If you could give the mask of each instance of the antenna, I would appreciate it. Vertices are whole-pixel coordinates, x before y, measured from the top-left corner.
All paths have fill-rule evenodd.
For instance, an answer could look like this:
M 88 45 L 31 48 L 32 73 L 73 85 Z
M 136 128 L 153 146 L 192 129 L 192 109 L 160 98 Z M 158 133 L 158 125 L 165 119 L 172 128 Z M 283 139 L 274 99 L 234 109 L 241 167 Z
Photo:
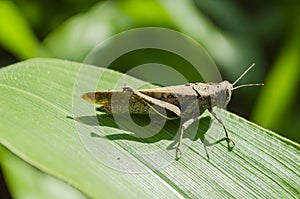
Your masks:
M 247 68 L 249 69 L 247 69 L 243 72 L 244 73 L 239 76 L 241 77 L 237 77 L 239 78 L 231 85 L 235 85 L 245 74 L 255 66 L 255 63 L 254 63 Z
M 265 84 L 246 84 L 238 86 L 237 86 L 233 88 L 233 90 L 244 87 L 258 86 L 262 86 Z
M 249 68 L 245 70 L 232 85 L 234 86 L 238 81 L 248 73 L 248 71 L 252 69 L 255 65 L 255 63 L 254 63 L 248 67 Z M 245 84 L 243 85 L 237 86 L 233 88 L 233 90 L 236 89 L 244 87 L 255 86 L 261 86 L 265 84 Z

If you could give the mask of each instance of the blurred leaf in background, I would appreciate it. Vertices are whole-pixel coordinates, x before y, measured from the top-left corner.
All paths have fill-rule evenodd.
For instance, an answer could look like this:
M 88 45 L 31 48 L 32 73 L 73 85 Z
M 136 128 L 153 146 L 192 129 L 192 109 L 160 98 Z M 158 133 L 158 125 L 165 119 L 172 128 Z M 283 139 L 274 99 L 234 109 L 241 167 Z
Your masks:
M 296 22 L 294 27 L 291 31 L 291 36 L 287 38 L 284 46 L 278 54 L 278 57 L 274 60 L 274 64 L 268 75 L 263 89 L 255 108 L 253 112 L 253 119 L 258 123 L 270 129 L 277 130 L 284 133 L 283 135 L 300 143 L 300 130 L 299 126 L 300 116 L 299 90 L 300 78 L 300 57 L 299 59 L 300 51 L 300 17 L 298 17 L 295 22 Z
M 0 20 L 0 45 L 8 51 L 13 54 L 19 59 L 27 59 L 38 55 L 40 49 L 39 43 L 34 34 L 30 26 L 19 11 L 15 4 L 13 2 L 5 0 L 6 1 L 0 1 L 0 11 L 1 15 Z

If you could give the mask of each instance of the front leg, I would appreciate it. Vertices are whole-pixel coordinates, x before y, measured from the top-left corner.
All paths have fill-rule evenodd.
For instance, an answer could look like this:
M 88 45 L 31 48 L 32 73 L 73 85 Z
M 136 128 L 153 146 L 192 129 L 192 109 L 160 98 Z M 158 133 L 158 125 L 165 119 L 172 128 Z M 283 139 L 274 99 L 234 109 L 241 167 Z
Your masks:
M 233 145 L 232 149 L 235 145 L 235 142 L 230 138 L 229 137 L 228 131 L 225 125 L 220 117 L 213 112 L 213 110 L 210 110 L 210 112 L 215 118 L 223 127 L 226 135 L 226 139 L 228 144 L 228 148 L 230 148 L 229 142 L 230 144 L 230 141 Z

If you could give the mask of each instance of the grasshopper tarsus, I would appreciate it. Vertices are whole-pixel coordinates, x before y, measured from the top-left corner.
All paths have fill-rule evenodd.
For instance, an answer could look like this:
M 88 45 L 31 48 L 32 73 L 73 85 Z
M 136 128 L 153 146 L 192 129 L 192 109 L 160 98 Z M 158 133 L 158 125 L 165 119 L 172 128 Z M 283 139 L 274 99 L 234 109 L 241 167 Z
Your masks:
M 235 146 L 235 142 L 231 139 L 229 138 L 225 139 L 227 140 L 227 145 L 228 151 L 232 151 Z M 232 143 L 232 146 L 229 144 Z
M 177 146 L 176 149 L 176 160 L 179 160 L 181 157 L 182 153 L 180 147 Z
M 232 139 L 228 138 L 227 137 L 227 142 L 230 143 L 232 143 L 233 147 L 236 145 L 234 141 Z

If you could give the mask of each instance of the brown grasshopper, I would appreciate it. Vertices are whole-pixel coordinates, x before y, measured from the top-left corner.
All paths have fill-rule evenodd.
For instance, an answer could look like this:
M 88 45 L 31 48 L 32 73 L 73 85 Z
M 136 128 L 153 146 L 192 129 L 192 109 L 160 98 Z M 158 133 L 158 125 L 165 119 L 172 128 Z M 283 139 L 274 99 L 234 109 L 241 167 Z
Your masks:
M 184 121 L 181 127 L 179 140 L 176 149 L 176 157 L 178 158 L 182 155 L 181 148 L 181 144 L 184 132 L 190 125 L 194 123 L 203 112 L 207 109 L 214 116 L 219 123 L 223 126 L 228 144 L 231 142 L 234 146 L 235 144 L 229 136 L 228 131 L 222 120 L 214 113 L 212 108 L 216 106 L 224 109 L 230 101 L 233 90 L 243 87 L 250 86 L 259 86 L 264 84 L 247 84 L 234 87 L 234 85 L 255 65 L 253 64 L 232 84 L 227 81 L 223 81 L 219 83 L 189 83 L 182 85 L 145 89 L 135 90 L 129 86 L 125 85 L 122 90 L 113 90 L 92 92 L 84 93 L 81 97 L 87 101 L 95 104 L 102 105 L 97 110 L 108 114 L 117 113 L 144 114 L 149 114 L 149 109 L 152 109 L 156 113 L 167 119 L 175 119 L 180 117 L 184 119 Z M 163 115 L 156 107 L 164 108 L 168 115 Z M 113 99 L 115 100 L 114 105 L 113 104 Z M 123 105 L 127 103 L 127 107 Z

